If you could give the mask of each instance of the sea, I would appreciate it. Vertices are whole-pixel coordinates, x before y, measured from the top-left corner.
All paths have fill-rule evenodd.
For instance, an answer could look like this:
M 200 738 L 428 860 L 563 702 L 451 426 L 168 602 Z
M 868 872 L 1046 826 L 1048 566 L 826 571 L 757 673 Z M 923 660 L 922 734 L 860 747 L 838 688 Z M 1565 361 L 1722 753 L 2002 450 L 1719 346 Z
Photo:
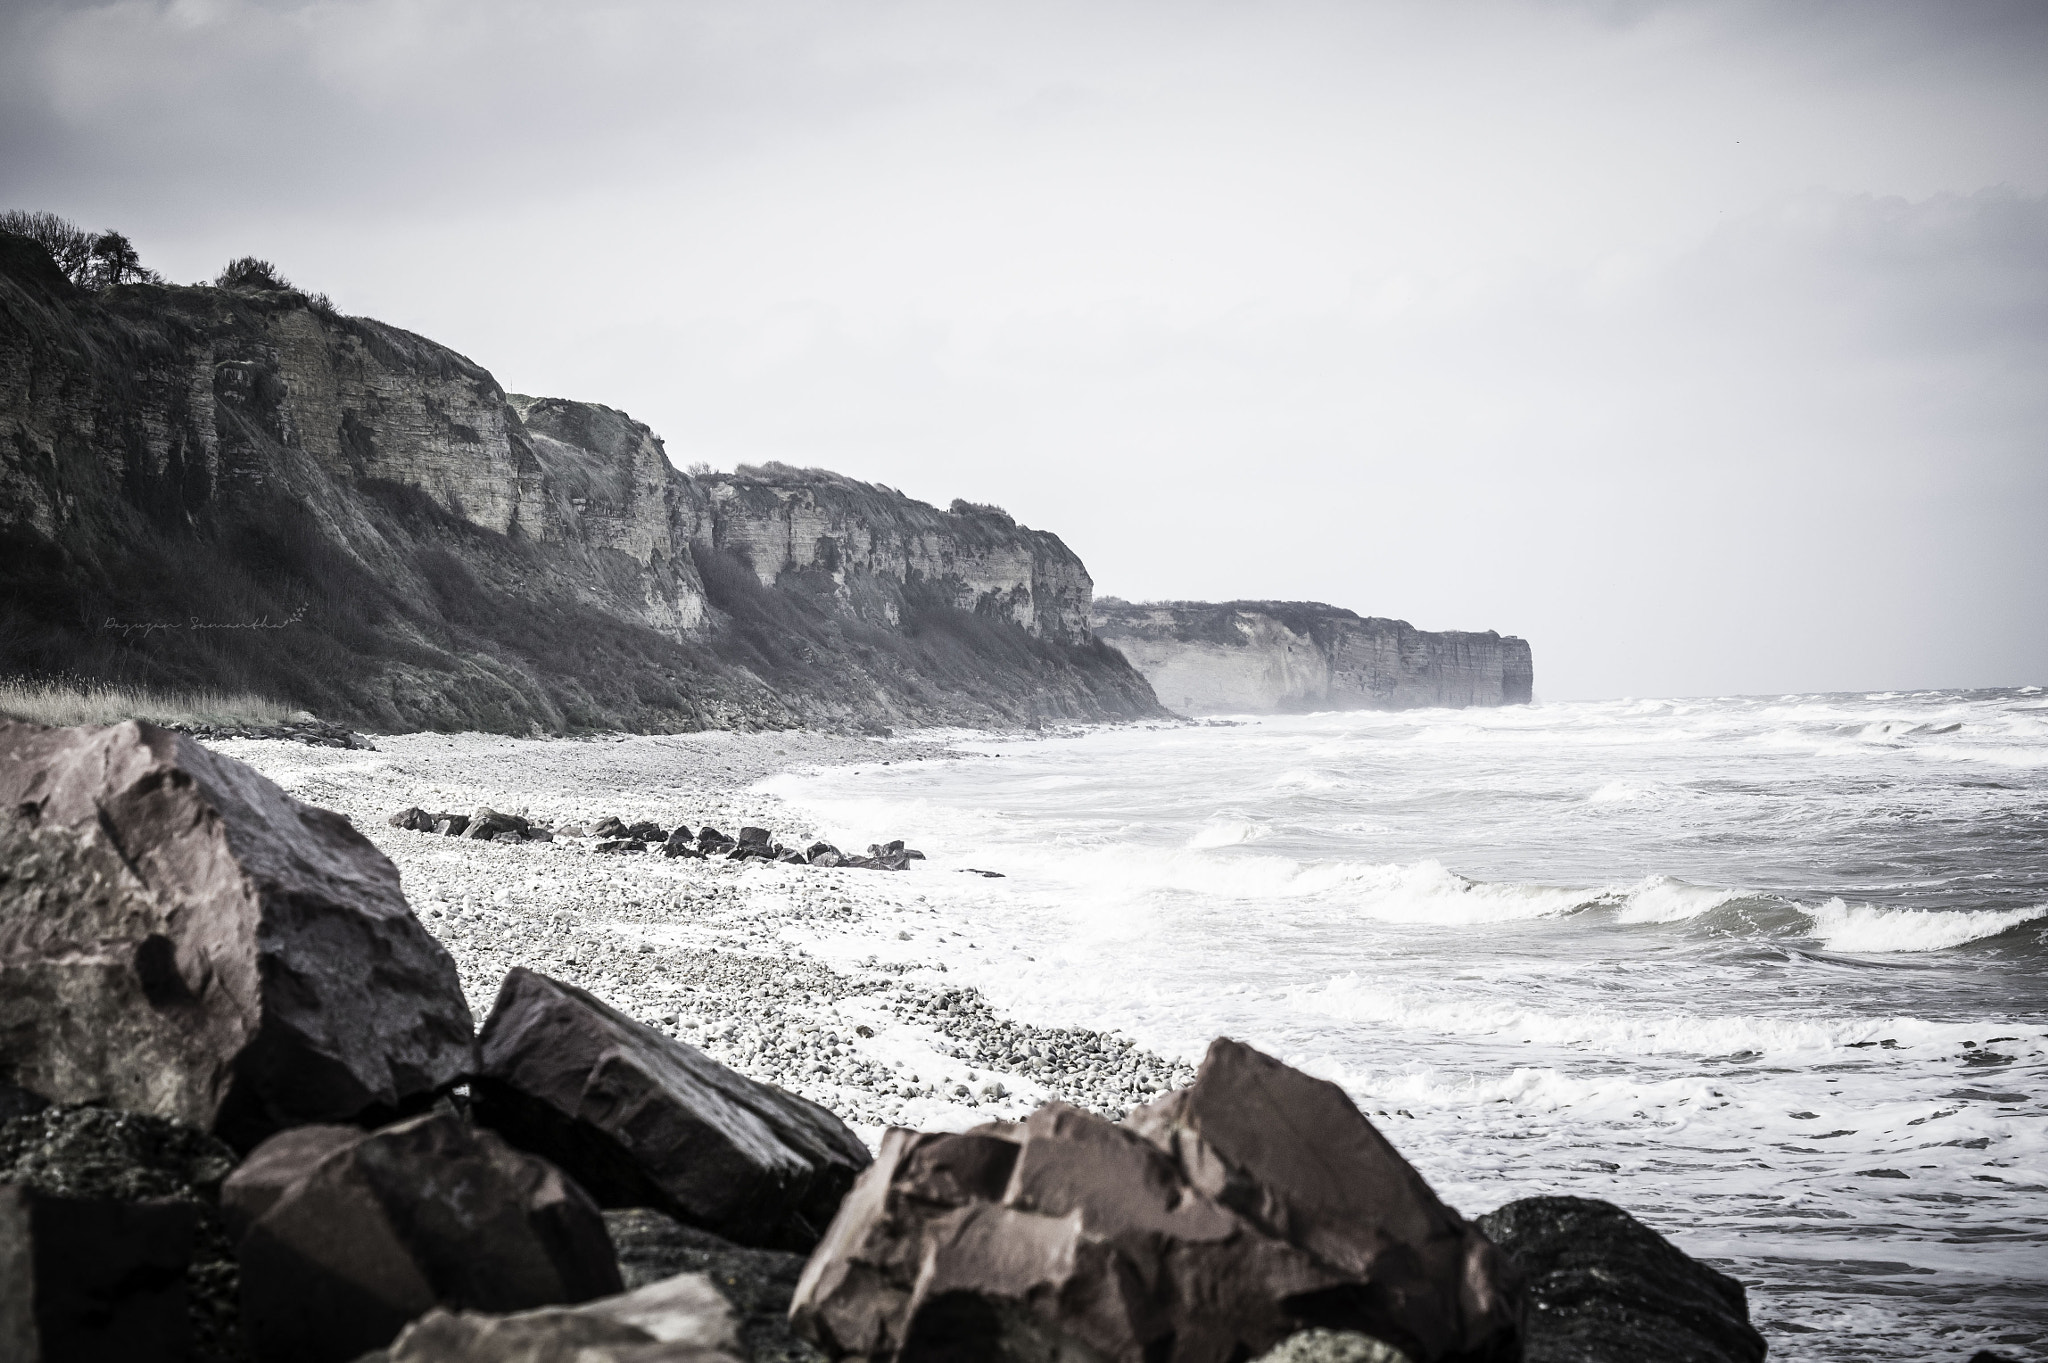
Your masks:
M 1962 1359 L 1985 1347 L 2015 1359 L 2048 1359 L 2048 693 L 2033 688 L 1553 703 L 1507 708 L 1241 717 L 1019 737 L 951 734 L 958 760 L 876 763 L 784 775 L 767 785 L 849 846 L 912 832 L 947 974 L 1023 1021 L 1115 1030 L 1162 1054 L 1197 1061 L 1213 1036 L 1232 1035 L 1342 1086 L 1451 1204 L 1470 1216 L 1530 1194 L 1605 1198 L 1743 1282 L 1774 1359 Z

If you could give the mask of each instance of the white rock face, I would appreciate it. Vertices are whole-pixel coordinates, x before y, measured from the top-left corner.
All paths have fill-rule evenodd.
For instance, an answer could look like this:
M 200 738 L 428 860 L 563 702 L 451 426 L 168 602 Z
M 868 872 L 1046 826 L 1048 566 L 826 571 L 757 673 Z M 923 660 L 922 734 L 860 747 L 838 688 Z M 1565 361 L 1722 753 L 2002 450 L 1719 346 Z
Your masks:
M 1106 597 L 1097 603 L 1090 622 L 1097 636 L 1121 651 L 1151 684 L 1162 704 L 1186 714 L 1273 713 L 1334 709 L 1493 706 L 1530 701 L 1533 671 L 1528 643 L 1491 632 L 1424 632 L 1402 621 L 1372 618 L 1317 603 L 1238 602 L 1218 604 L 1186 602 L 1133 604 Z

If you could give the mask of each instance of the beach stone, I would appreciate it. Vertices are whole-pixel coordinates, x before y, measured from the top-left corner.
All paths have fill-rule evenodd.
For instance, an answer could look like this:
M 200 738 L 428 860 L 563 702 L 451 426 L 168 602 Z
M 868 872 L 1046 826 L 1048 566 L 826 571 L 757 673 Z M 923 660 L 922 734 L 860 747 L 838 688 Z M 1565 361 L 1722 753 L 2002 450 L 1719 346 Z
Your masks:
M 440 817 L 415 806 L 391 815 L 387 820 L 387 824 L 392 827 L 411 831 L 434 832 Z
M 1126 1123 L 1173 1157 L 1188 1182 L 1277 1238 L 1301 1247 L 1359 1284 L 1370 1284 L 1370 1307 L 1351 1327 L 1393 1344 L 1416 1360 L 1516 1358 L 1523 1305 L 1519 1275 L 1508 1259 L 1484 1234 L 1439 1200 L 1425 1181 L 1335 1084 L 1308 1076 L 1235 1040 L 1220 1037 L 1211 1044 L 1192 1084 L 1132 1113 Z
M 630 826 L 626 833 L 629 837 L 653 844 L 666 843 L 671 833 L 652 821 L 640 821 Z
M 388 1118 L 455 1082 L 474 1065 L 473 1025 L 450 954 L 412 915 L 391 862 L 341 815 L 298 802 L 252 769 L 176 733 L 131 721 L 117 726 L 60 729 L 0 722 L 0 1078 L 60 1103 L 92 1102 L 180 1119 L 246 1149 L 281 1127 L 308 1122 Z
M 628 825 L 615 816 L 607 816 L 600 819 L 592 827 L 592 835 L 603 838 L 623 839 L 629 835 Z
M 1745 1290 L 1739 1282 L 1690 1257 L 1618 1206 L 1594 1199 L 1554 1196 L 1517 1200 L 1479 1218 L 1479 1226 L 1514 1262 L 1526 1280 L 1529 1303 L 1524 1356 L 1532 1363 L 1634 1363 L 1648 1357 L 1678 1363 L 1762 1363 L 1767 1344 L 1749 1322 Z
M 492 1132 L 477 1130 L 451 1109 L 445 1108 L 348 1139 L 276 1137 L 280 1150 L 251 1152 L 261 1188 L 243 1189 L 231 1178 L 223 1196 L 250 1209 L 269 1199 L 240 1240 L 243 1331 L 256 1363 L 342 1363 L 388 1343 L 408 1323 L 436 1306 L 502 1312 L 586 1300 L 621 1290 L 617 1266 L 600 1214 L 583 1191 L 548 1162 L 513 1149 Z
M 509 833 L 523 838 L 528 826 L 528 821 L 522 817 L 501 813 L 488 807 L 480 806 L 470 814 L 461 836 L 476 840 L 493 840 Z
M 407 1327 L 389 1347 L 368 1356 L 359 1363 L 738 1363 L 742 1355 L 730 1304 L 702 1274 L 681 1274 L 627 1292 L 572 1307 L 554 1307 L 503 1315 L 435 1309 Z
M 23 1183 L 0 1183 L 0 1359 L 23 1363 L 185 1363 L 192 1341 L 184 1291 L 198 1209 L 182 1202 L 142 1203 L 55 1195 Z
M 768 829 L 744 825 L 740 830 L 737 841 L 742 845 L 755 845 L 765 848 L 770 844 L 772 834 Z
M 469 819 L 467 815 L 451 814 L 443 816 L 435 822 L 433 831 L 438 835 L 462 837 L 468 827 Z
M 561 1164 L 606 1207 L 652 1206 L 739 1243 L 803 1251 L 814 1245 L 870 1153 L 836 1115 L 814 1103 L 726 1068 L 693 1047 L 633 1020 L 578 988 L 519 967 L 504 980 L 481 1037 L 481 1068 L 471 1088 L 476 1116 L 515 1143 Z

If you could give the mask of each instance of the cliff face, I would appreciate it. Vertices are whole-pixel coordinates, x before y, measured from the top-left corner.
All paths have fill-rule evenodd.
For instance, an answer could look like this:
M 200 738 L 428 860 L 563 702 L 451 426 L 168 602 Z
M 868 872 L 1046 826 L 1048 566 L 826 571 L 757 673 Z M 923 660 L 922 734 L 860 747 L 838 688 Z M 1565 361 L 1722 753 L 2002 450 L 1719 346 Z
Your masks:
M 1333 709 L 1492 706 L 1530 702 L 1533 682 L 1532 654 L 1526 641 L 1490 632 L 1424 632 L 1403 621 L 1364 617 L 1321 603 L 1263 602 L 1133 604 L 1106 597 L 1096 603 L 1092 624 L 1097 636 L 1118 649 L 1146 676 L 1162 703 L 1189 714 L 1298 712 Z
M 1018 722 L 1159 714 L 1145 681 L 1090 634 L 1091 579 L 1056 536 L 1019 527 L 1002 513 L 957 502 L 949 512 L 833 474 L 774 466 L 694 479 L 671 465 L 658 437 L 623 413 L 592 404 L 505 394 L 487 370 L 431 341 L 366 319 L 341 317 L 288 290 L 123 286 L 95 296 L 76 292 L 30 243 L 0 236 L 0 672 L 68 672 L 147 685 L 252 689 L 369 727 L 595 728 Z

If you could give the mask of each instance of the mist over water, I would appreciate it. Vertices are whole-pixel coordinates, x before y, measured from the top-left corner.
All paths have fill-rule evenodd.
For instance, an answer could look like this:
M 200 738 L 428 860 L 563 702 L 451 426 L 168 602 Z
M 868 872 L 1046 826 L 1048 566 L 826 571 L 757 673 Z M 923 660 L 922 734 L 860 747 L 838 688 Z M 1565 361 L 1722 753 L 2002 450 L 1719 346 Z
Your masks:
M 2048 1354 L 2048 694 L 2025 690 L 1560 704 L 1492 711 L 1327 714 L 1016 741 L 961 736 L 962 761 L 824 770 L 771 783 L 848 846 L 909 832 L 932 860 L 918 873 L 948 935 L 903 949 L 1027 1020 L 1120 1029 L 1149 1047 L 1194 1059 L 1216 1033 L 1235 1035 L 1344 1085 L 1449 1201 L 1470 1215 L 1536 1192 L 1608 1198 L 1751 1285 L 1752 1313 L 1780 1359 L 1963 1357 L 1978 1346 L 2047 1358 Z M 1004 872 L 1002 881 L 954 873 L 969 866 Z

